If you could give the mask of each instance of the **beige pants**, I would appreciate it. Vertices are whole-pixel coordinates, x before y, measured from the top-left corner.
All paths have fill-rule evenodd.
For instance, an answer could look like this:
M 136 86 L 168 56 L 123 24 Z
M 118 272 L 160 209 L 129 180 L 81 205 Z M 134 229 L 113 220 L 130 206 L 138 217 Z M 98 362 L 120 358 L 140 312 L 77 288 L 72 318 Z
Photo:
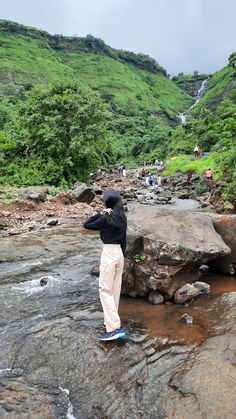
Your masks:
M 124 265 L 124 259 L 122 251 L 120 245 L 116 244 L 104 244 L 103 251 L 102 251 L 100 268 L 99 285 L 99 292 L 101 303 L 103 308 L 104 316 L 104 323 L 105 323 L 107 332 L 110 332 L 120 328 L 121 325 L 118 310 L 121 288 L 123 267 Z

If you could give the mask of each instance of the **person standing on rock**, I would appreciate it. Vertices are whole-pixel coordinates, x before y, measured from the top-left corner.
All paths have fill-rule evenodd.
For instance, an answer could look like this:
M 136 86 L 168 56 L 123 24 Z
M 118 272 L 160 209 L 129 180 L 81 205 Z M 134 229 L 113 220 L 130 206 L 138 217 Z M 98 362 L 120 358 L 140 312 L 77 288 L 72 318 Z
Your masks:
M 160 175 L 157 177 L 157 186 L 160 187 L 162 186 L 162 179 Z
M 148 178 L 148 184 L 149 186 L 153 186 L 153 176 L 150 172 Z
M 193 176 L 192 171 L 189 171 L 187 174 L 187 184 L 190 185 L 192 184 L 192 174 Z
M 211 169 L 209 168 L 206 172 L 207 181 L 208 180 L 212 180 L 213 178 Z
M 84 228 L 91 230 L 95 230 L 100 231 L 100 238 L 104 244 L 101 257 L 99 281 L 99 293 L 104 315 L 104 325 L 106 332 L 99 339 L 103 341 L 108 341 L 126 337 L 125 330 L 121 325 L 118 309 L 120 297 L 124 259 L 124 254 L 126 246 L 126 239 L 127 221 L 119 192 L 114 190 L 109 190 L 104 193 L 104 201 L 106 208 L 101 212 L 89 218 L 84 224 Z
M 194 153 L 195 157 L 198 157 L 199 153 L 199 148 L 197 144 L 194 148 Z

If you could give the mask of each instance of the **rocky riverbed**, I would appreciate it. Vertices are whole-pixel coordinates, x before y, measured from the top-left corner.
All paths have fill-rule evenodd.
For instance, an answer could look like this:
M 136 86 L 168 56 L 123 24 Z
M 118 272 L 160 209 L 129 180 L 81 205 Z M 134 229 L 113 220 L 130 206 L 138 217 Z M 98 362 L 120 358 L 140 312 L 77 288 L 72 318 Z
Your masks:
M 234 418 L 236 410 L 235 394 L 236 374 L 236 280 L 230 277 L 204 277 L 205 282 L 211 282 L 212 291 L 186 306 L 170 303 L 159 306 L 152 306 L 143 299 L 122 298 L 120 312 L 129 336 L 125 341 L 103 344 L 98 339 L 103 319 L 98 297 L 98 283 L 96 278 L 90 275 L 91 267 L 98 263 L 101 246 L 98 236 L 83 231 L 79 225 L 65 227 L 59 226 L 21 235 L 2 238 L 0 245 L 0 293 L 1 309 L 0 332 L 0 418 L 70 419 L 137 418 L 153 419 L 164 418 L 199 419 Z M 181 317 L 186 312 L 193 316 L 193 325 L 182 324 Z
M 181 175 L 166 179 L 162 187 L 155 189 L 146 187 L 143 180 L 136 179 L 134 172 L 129 172 L 127 180 L 110 173 L 96 177 L 92 186 L 76 184 L 73 189 L 52 197 L 47 189 L 31 188 L 21 191 L 21 195 L 10 205 L 0 204 L 0 300 L 1 306 L 0 329 L 0 418 L 15 419 L 104 419 L 161 419 L 167 418 L 196 419 L 235 418 L 236 352 L 236 286 L 235 271 L 236 267 L 235 216 L 214 214 L 215 209 L 211 195 L 220 197 L 220 185 L 212 185 L 214 190 L 197 199 L 194 185 L 188 186 Z M 103 321 L 98 294 L 98 279 L 91 275 L 91 268 L 98 265 L 101 248 L 99 237 L 82 229 L 81 222 L 89 215 L 102 207 L 101 193 L 110 186 L 120 190 L 129 218 L 129 246 L 124 276 L 123 291 L 126 295 L 121 298 L 120 314 L 128 333 L 125 341 L 102 344 L 98 339 Z M 211 292 L 191 300 L 186 305 L 173 303 L 173 294 L 179 285 L 201 279 L 210 284 Z M 232 275 L 228 277 L 208 274 L 199 279 L 199 266 L 206 262 L 211 265 L 211 269 Z M 158 290 L 165 294 L 166 301 L 159 305 L 148 304 L 148 295 Z M 190 325 L 183 321 L 186 314 L 192 319 Z M 129 298 L 127 294 L 134 295 L 138 298 Z
M 186 182 L 186 175 L 178 173 L 174 176 L 162 176 L 162 185 L 158 187 L 146 187 L 145 178 L 137 178 L 137 169 L 127 170 L 127 178 L 122 177 L 115 172 L 111 173 L 105 170 L 100 173 L 93 174 L 89 186 L 78 182 L 69 190 L 60 192 L 56 196 L 52 196 L 53 190 L 48 187 L 32 187 L 22 188 L 1 187 L 0 192 L 0 237 L 19 234 L 29 231 L 43 229 L 58 224 L 65 225 L 77 223 L 89 215 L 94 211 L 102 209 L 102 193 L 108 188 L 114 188 L 120 191 L 125 206 L 138 203 L 146 205 L 161 206 L 171 206 L 178 209 L 191 210 L 197 209 L 222 213 L 236 213 L 234 204 L 223 201 L 222 197 L 224 190 L 225 182 L 206 181 L 193 176 L 191 186 Z

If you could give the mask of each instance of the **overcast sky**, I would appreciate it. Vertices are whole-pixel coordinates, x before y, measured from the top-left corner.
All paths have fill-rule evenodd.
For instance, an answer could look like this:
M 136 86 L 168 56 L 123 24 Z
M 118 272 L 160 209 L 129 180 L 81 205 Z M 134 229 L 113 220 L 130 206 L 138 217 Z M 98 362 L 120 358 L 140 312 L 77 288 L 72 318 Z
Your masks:
M 111 47 L 149 54 L 154 58 L 172 75 L 180 72 L 191 73 L 195 70 L 206 73 L 211 73 L 221 68 L 227 64 L 227 59 L 231 52 L 236 51 L 236 0 L 0 0 L 0 17 L 6 19 L 45 30 L 51 33 L 84 36 L 91 34 L 102 39 Z

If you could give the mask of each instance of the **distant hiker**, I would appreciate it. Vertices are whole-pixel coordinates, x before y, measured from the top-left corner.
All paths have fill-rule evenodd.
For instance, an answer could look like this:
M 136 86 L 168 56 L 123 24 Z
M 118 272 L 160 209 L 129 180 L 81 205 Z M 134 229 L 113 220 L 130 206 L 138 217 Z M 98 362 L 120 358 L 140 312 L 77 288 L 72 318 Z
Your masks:
M 122 166 L 120 164 L 118 167 L 118 174 L 121 174 L 122 172 Z
M 126 177 L 126 169 L 124 164 L 122 168 L 122 173 L 123 177 Z
M 150 172 L 148 178 L 148 184 L 149 186 L 153 186 L 153 176 Z
M 109 341 L 125 337 L 125 330 L 121 325 L 120 318 L 118 312 L 124 262 L 124 254 L 126 246 L 126 239 L 127 221 L 119 192 L 114 190 L 108 190 L 104 195 L 105 210 L 89 218 L 84 224 L 84 228 L 91 230 L 100 231 L 100 238 L 104 244 L 101 257 L 99 281 L 99 293 L 104 315 L 104 325 L 107 331 L 98 338 L 102 341 Z
M 212 180 L 213 179 L 212 174 L 212 172 L 210 168 L 206 171 L 206 174 L 207 180 Z
M 191 185 L 192 183 L 192 171 L 189 171 L 187 174 L 187 184 Z
M 199 148 L 197 144 L 194 148 L 194 153 L 195 157 L 198 157 Z
M 162 186 L 162 179 L 160 175 L 158 175 L 157 180 L 157 186 L 160 187 Z
M 159 164 L 159 160 L 157 158 L 155 161 L 155 166 L 158 166 Z
M 141 171 L 141 177 L 145 177 L 146 175 L 146 173 L 144 167 Z

